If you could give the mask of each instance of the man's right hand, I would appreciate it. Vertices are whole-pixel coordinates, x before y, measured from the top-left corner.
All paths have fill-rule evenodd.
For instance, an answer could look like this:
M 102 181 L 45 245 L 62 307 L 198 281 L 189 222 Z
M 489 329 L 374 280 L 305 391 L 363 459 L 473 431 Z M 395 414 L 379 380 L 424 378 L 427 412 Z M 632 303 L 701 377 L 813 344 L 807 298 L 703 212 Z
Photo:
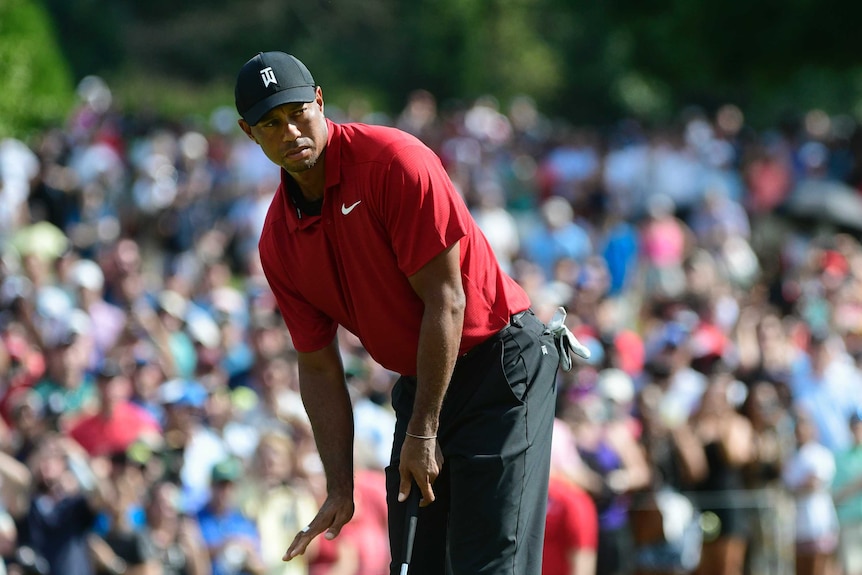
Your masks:
M 343 496 L 337 496 L 329 494 L 315 517 L 310 524 L 298 532 L 283 557 L 283 561 L 289 561 L 295 557 L 304 554 L 311 541 L 320 534 L 325 532 L 326 539 L 330 540 L 337 537 L 344 525 L 352 518 L 355 508 L 352 494 Z

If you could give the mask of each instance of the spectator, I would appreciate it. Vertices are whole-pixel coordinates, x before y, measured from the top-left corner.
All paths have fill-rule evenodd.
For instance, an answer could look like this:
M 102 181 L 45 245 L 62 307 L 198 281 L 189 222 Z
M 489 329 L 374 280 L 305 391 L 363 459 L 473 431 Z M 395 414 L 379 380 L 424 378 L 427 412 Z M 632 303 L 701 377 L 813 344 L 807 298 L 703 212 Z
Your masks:
M 246 515 L 254 521 L 260 534 L 262 558 L 266 575 L 297 575 L 307 573 L 308 567 L 304 556 L 290 562 L 282 561 L 286 541 L 311 521 L 316 513 L 317 503 L 310 487 L 297 472 L 299 464 L 294 444 L 288 435 L 277 431 L 267 431 L 262 435 L 251 463 L 249 473 L 239 487 L 236 499 Z M 310 555 L 314 555 L 316 550 L 310 549 Z
M 540 208 L 541 220 L 534 228 L 526 232 L 522 245 L 523 256 L 540 267 L 547 282 L 555 278 L 555 269 L 560 260 L 569 259 L 579 262 L 585 260 L 592 250 L 592 243 L 586 231 L 573 221 L 574 212 L 568 200 L 558 196 L 552 196 L 543 202 Z
M 7 230 L 15 230 L 22 226 L 27 220 L 27 201 L 29 193 L 29 184 L 36 176 L 39 170 L 39 162 L 35 153 L 22 141 L 12 138 L 5 138 L 0 141 L 0 229 Z
M 212 468 L 211 479 L 211 498 L 204 508 L 196 515 L 213 567 L 212 575 L 262 575 L 265 571 L 261 551 L 260 533 L 255 523 L 239 509 L 236 499 L 236 483 L 243 473 L 242 465 L 238 459 L 229 458 L 218 463 Z
M 520 252 L 520 235 L 517 222 L 514 217 L 506 208 L 506 196 L 501 184 L 491 179 L 487 179 L 479 183 L 475 195 L 475 201 L 470 203 L 472 215 L 489 242 L 503 270 L 507 273 L 511 273 L 513 262 Z
M 862 410 L 850 416 L 849 425 L 853 435 L 853 445 L 847 450 L 839 453 L 836 457 L 836 471 L 832 486 L 833 499 L 837 510 L 840 532 L 839 556 L 844 575 L 862 575 Z
M 649 468 L 644 455 L 629 425 L 608 419 L 608 407 L 600 396 L 591 393 L 565 406 L 563 418 L 570 422 L 579 455 L 588 468 L 598 477 L 585 486 L 593 499 L 598 513 L 599 531 L 596 572 L 610 575 L 630 573 L 633 566 L 633 542 L 629 521 L 632 492 L 644 488 L 649 482 Z
M 556 140 L 540 165 L 540 170 L 544 194 L 562 196 L 570 201 L 581 201 L 589 195 L 595 182 L 599 177 L 600 164 L 596 133 L 589 129 L 564 126 L 558 128 Z
M 189 303 L 185 296 L 172 289 L 165 289 L 158 295 L 157 316 L 159 321 L 148 323 L 148 332 L 153 333 L 157 340 L 166 341 L 172 360 L 176 375 L 182 378 L 189 378 L 194 377 L 198 359 L 196 350 L 192 339 L 185 328 L 189 309 Z
M 817 437 L 819 442 L 834 453 L 848 449 L 852 443 L 851 433 L 846 423 L 853 412 L 862 405 L 862 396 L 859 392 L 862 387 L 862 375 L 837 347 L 840 345 L 830 333 L 821 329 L 812 329 L 806 353 L 800 354 L 793 366 L 793 372 L 790 383 L 794 404 L 809 413 L 817 427 Z
M 183 511 L 193 516 L 210 498 L 211 471 L 217 463 L 227 458 L 229 454 L 225 448 L 224 443 L 207 428 L 202 421 L 202 414 L 207 398 L 208 392 L 200 383 L 190 380 L 173 379 L 165 383 L 161 388 L 162 400 L 166 414 L 166 422 L 164 428 L 165 442 L 163 456 L 165 467 L 165 479 L 177 482 L 181 485 L 183 493 Z
M 743 469 L 744 487 L 766 498 L 777 499 L 784 494 L 781 482 L 781 473 L 786 463 L 796 451 L 796 443 L 793 419 L 781 400 L 777 385 L 770 381 L 760 380 L 751 385 L 740 412 L 751 421 L 753 438 L 752 443 L 753 457 Z M 769 505 L 759 505 L 752 515 L 750 541 L 746 563 L 746 573 L 762 572 L 775 562 L 776 546 L 773 525 L 775 514 Z
M 126 314 L 121 308 L 105 301 L 103 297 L 104 279 L 104 273 L 95 261 L 84 259 L 73 262 L 70 271 L 70 276 L 73 286 L 76 290 L 75 297 L 79 307 L 87 312 L 97 329 L 93 331 L 94 356 L 91 362 L 95 365 L 104 360 L 109 352 L 117 342 L 126 324 Z
M 623 295 L 625 290 L 631 289 L 637 270 L 638 258 L 640 251 L 638 231 L 631 223 L 618 216 L 615 212 L 608 210 L 602 223 L 602 235 L 601 254 L 606 263 L 610 279 L 610 284 L 607 296 L 616 297 Z
M 85 449 L 91 457 L 106 456 L 111 454 L 124 452 L 131 444 L 140 439 L 157 441 L 162 431 L 159 423 L 147 411 L 130 401 L 131 383 L 119 364 L 108 359 L 100 367 L 96 377 L 98 393 L 98 411 L 70 423 L 69 436 Z
M 598 517 L 593 499 L 576 481 L 583 480 L 582 462 L 578 459 L 573 437 L 567 425 L 556 419 L 552 444 L 552 458 L 548 505 L 543 553 L 542 574 L 547 575 L 596 575 L 596 556 L 598 545 Z
M 27 469 L 19 469 L 4 452 L 0 454 L 3 459 L 4 481 L 13 481 L 12 494 L 5 503 L 19 525 L 19 543 L 21 550 L 30 549 L 23 554 L 18 553 L 18 560 L 49 568 L 51 573 L 60 573 L 72 575 L 92 575 L 93 569 L 89 540 L 98 512 L 106 508 L 106 503 L 111 496 L 106 482 L 91 469 L 88 456 L 81 448 L 68 439 L 58 435 L 50 435 L 44 439 L 28 460 Z
M 27 460 L 32 451 L 38 447 L 49 430 L 45 420 L 45 407 L 41 397 L 31 388 L 23 386 L 16 389 L 12 388 L 7 405 L 10 413 L 9 420 L 9 430 L 7 440 L 7 449 L 17 460 L 23 462 Z
M 203 424 L 208 433 L 222 443 L 224 451 L 246 462 L 250 460 L 257 446 L 260 435 L 256 428 L 243 421 L 240 415 L 242 398 L 246 395 L 244 391 L 230 391 L 225 380 L 217 383 L 210 392 L 204 408 Z
M 148 346 L 139 345 L 134 358 L 134 368 L 131 374 L 132 389 L 130 401 L 146 411 L 161 425 L 165 424 L 165 411 L 160 400 L 160 392 L 163 385 L 169 378 L 166 370 L 157 354 Z
M 419 89 L 410 93 L 403 109 L 396 118 L 395 126 L 418 137 L 435 149 L 439 135 L 439 120 L 436 97 L 426 90 Z
M 245 414 L 245 421 L 262 433 L 269 431 L 279 431 L 295 436 L 310 428 L 310 424 L 303 408 L 297 387 L 296 360 L 292 357 L 272 357 L 258 359 L 256 371 L 261 372 L 249 382 L 258 399 Z
M 154 555 L 143 535 L 143 528 L 145 524 L 144 500 L 147 489 L 147 478 L 144 472 L 144 462 L 139 459 L 140 451 L 131 447 L 126 450 L 119 450 L 110 454 L 110 471 L 107 479 L 109 483 L 112 496 L 107 503 L 107 509 L 99 515 L 94 532 L 90 539 L 99 568 L 99 572 L 113 573 L 118 572 L 144 575 L 155 568 L 156 564 Z
M 779 316 L 775 311 L 757 306 L 750 306 L 742 309 L 735 327 L 735 337 L 739 354 L 737 372 L 742 379 L 749 382 L 761 380 L 773 382 L 781 404 L 786 407 L 791 403 L 791 393 L 788 386 L 792 363 L 797 354 L 792 340 L 788 336 L 786 327 Z
M 56 430 L 63 426 L 69 421 L 96 407 L 98 400 L 97 388 L 91 376 L 86 370 L 88 360 L 85 353 L 84 342 L 76 333 L 67 327 L 61 327 L 59 333 L 47 340 L 45 349 L 46 369 L 44 377 L 33 386 L 45 406 L 47 420 L 50 427 Z
M 776 385 L 772 381 L 760 380 L 751 385 L 741 410 L 752 426 L 753 441 L 752 442 L 753 456 L 744 469 L 745 485 L 751 489 L 759 489 L 772 485 L 779 480 L 785 463 L 796 450 L 793 419 L 783 405 Z
M 676 217 L 677 206 L 669 196 L 658 194 L 649 199 L 647 219 L 642 223 L 639 241 L 644 267 L 647 294 L 674 299 L 681 295 L 685 287 L 685 282 L 682 267 L 686 255 L 691 246 L 690 232 L 681 220 Z
M 692 433 L 700 448 L 688 461 L 684 469 L 689 488 L 696 492 L 693 499 L 703 514 L 704 540 L 701 561 L 696 574 L 741 575 L 747 549 L 751 519 L 747 510 L 741 507 L 737 501 L 739 491 L 744 487 L 742 468 L 752 460 L 752 428 L 749 420 L 738 413 L 730 402 L 734 385 L 740 385 L 725 369 L 718 368 L 711 376 L 701 404 L 689 421 Z
M 782 474 L 782 481 L 794 496 L 796 501 L 795 550 L 796 575 L 827 575 L 833 572 L 833 556 L 838 546 L 839 526 L 835 508 L 830 491 L 830 486 L 835 474 L 835 461 L 833 453 L 817 440 L 817 426 L 812 415 L 798 408 L 795 412 L 797 451 L 786 464 Z
M 210 575 L 212 568 L 197 520 L 182 514 L 180 488 L 174 483 L 167 481 L 160 481 L 153 484 L 149 490 L 146 502 L 146 524 L 143 530 L 143 536 L 161 570 L 162 575 Z
M 366 459 L 373 460 L 367 462 L 366 466 L 378 469 L 384 469 L 388 465 L 393 443 L 391 430 L 394 429 L 395 415 L 390 407 L 382 405 L 375 400 L 373 385 L 371 381 L 373 375 L 369 373 L 350 378 L 350 390 L 354 413 L 355 441 L 361 442 L 363 446 L 363 455 Z
M 758 142 L 752 151 L 751 156 L 744 167 L 743 176 L 746 181 L 749 193 L 745 201 L 750 212 L 757 217 L 768 214 L 783 203 L 792 187 L 792 176 L 790 167 L 776 148 Z
M 653 333 L 647 336 L 646 346 L 654 351 L 646 351 L 649 358 L 646 370 L 651 381 L 661 390 L 660 409 L 672 427 L 687 420 L 696 411 L 707 384 L 704 374 L 692 368 L 691 349 L 689 345 L 690 328 L 680 321 L 659 322 Z
M 641 440 L 652 473 L 650 484 L 644 489 L 634 494 L 630 516 L 635 547 L 635 572 L 640 575 L 673 575 L 693 573 L 700 563 L 703 538 L 699 513 L 688 497 L 682 494 L 685 462 L 701 447 L 693 440 L 689 427 L 667 419 L 660 410 L 661 391 L 655 383 L 648 383 L 639 391 L 636 402 L 638 418 L 642 426 Z

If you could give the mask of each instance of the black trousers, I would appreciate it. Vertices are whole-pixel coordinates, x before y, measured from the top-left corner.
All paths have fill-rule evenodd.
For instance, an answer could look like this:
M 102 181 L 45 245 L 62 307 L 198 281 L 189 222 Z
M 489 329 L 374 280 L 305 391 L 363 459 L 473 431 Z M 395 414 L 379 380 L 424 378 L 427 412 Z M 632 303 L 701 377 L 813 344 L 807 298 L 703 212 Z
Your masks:
M 438 438 L 445 460 L 434 486 L 436 501 L 420 510 L 409 575 L 540 575 L 550 460 L 551 439 L 556 397 L 555 381 L 559 358 L 552 337 L 530 311 L 514 316 L 509 326 L 459 359 L 442 407 Z M 391 464 L 386 470 L 390 544 L 392 553 L 391 574 L 398 574 L 401 566 L 405 504 L 397 503 L 400 452 L 412 410 L 416 386 L 415 378 L 401 377 L 394 386 L 392 401 L 397 417 Z

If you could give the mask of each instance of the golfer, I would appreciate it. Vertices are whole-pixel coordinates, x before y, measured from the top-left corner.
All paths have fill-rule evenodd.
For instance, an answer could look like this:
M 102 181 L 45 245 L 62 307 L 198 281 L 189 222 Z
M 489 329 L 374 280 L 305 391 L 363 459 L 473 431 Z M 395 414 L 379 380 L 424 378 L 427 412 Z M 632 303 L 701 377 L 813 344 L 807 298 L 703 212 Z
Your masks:
M 527 294 L 503 271 L 436 155 L 415 137 L 393 128 L 352 123 L 337 124 L 325 118 L 323 93 L 304 64 L 285 52 L 264 52 L 252 57 L 239 71 L 234 94 L 241 128 L 281 170 L 281 181 L 270 207 L 259 243 L 261 262 L 299 356 L 300 389 L 326 475 L 327 496 L 314 520 L 289 544 L 284 560 L 300 555 L 316 535 L 334 538 L 353 515 L 353 417 L 335 332 L 341 326 L 357 336 L 373 359 L 400 375 L 391 394 L 397 418 L 391 464 L 386 470 L 392 572 L 396 574 L 403 551 L 404 503 L 414 481 L 422 496 L 410 574 L 451 574 L 540 575 L 558 354 L 553 336 L 531 311 Z

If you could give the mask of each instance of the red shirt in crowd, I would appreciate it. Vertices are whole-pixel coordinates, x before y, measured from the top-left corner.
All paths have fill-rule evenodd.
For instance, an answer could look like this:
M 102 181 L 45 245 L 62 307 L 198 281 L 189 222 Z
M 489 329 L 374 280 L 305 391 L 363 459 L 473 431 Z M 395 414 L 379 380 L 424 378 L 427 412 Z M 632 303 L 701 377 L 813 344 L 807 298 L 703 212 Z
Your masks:
M 92 456 L 104 456 L 125 451 L 130 445 L 143 436 L 158 434 L 161 430 L 158 421 L 144 409 L 130 402 L 124 402 L 116 405 L 109 417 L 102 413 L 97 413 L 85 417 L 72 424 L 68 434 L 77 442 Z
M 568 480 L 552 474 L 550 479 L 542 569 L 543 575 L 569 575 L 571 571 L 571 556 L 577 550 L 596 551 L 598 543 L 598 520 L 595 506 L 588 493 Z

